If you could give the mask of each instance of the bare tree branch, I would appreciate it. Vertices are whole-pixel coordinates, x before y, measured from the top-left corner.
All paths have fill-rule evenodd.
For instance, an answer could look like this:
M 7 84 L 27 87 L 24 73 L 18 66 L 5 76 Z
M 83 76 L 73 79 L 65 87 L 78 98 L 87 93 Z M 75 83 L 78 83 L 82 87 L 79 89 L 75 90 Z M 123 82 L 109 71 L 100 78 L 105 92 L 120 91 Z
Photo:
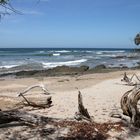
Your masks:
M 2 10 L 0 12 L 0 19 L 2 16 L 9 15 L 12 13 L 19 14 L 23 14 L 21 12 L 15 9 L 12 5 L 9 0 L 0 0 L 0 8 L 2 8 Z

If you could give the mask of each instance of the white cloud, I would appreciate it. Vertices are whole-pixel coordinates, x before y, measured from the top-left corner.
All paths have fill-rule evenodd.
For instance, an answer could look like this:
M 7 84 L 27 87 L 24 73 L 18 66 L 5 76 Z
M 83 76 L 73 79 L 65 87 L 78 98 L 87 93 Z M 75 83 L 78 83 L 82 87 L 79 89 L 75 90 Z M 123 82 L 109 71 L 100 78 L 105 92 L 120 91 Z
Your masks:
M 30 10 L 25 10 L 21 13 L 31 15 L 43 15 L 43 13 L 38 11 L 32 10 L 28 11 Z

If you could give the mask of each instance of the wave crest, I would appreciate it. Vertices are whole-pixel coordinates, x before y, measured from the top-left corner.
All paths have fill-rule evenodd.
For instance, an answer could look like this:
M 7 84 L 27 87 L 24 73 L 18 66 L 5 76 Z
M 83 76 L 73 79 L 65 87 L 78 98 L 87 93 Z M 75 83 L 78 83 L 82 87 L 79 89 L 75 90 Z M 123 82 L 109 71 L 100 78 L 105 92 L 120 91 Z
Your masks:
M 46 68 L 51 68 L 59 66 L 64 66 L 62 65 L 69 66 L 73 66 L 78 65 L 82 63 L 87 61 L 87 59 L 81 59 L 79 60 L 70 61 L 62 62 L 53 62 L 49 63 L 51 62 L 46 63 L 44 62 L 42 63 L 45 69 Z
M 53 56 L 60 56 L 60 53 L 54 53 Z

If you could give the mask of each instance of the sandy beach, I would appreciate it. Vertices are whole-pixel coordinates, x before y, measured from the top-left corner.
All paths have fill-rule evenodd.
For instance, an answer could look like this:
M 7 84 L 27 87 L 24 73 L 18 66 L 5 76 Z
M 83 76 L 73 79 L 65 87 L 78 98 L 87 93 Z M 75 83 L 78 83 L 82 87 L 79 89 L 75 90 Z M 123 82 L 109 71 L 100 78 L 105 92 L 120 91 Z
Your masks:
M 120 99 L 124 93 L 132 88 L 131 86 L 127 86 L 120 80 L 123 76 L 124 71 L 116 71 L 118 72 L 100 73 L 70 76 L 48 77 L 21 78 L 13 78 L 9 77 L 5 78 L 4 77 L 0 79 L 0 106 L 1 110 L 6 110 L 15 108 L 23 99 L 21 97 L 17 97 L 18 93 L 30 86 L 38 84 L 44 84 L 51 94 L 52 98 L 52 107 L 45 109 L 30 109 L 26 108 L 29 112 L 53 118 L 61 119 L 73 119 L 75 114 L 78 109 L 78 91 L 81 91 L 83 98 L 83 102 L 85 106 L 88 110 L 94 121 L 98 123 L 117 122 L 121 120 L 118 118 L 114 118 L 110 117 L 110 113 L 114 111 L 122 112 L 120 105 Z M 111 133 L 112 137 L 111 139 L 115 139 L 115 135 L 123 135 L 127 137 L 126 139 L 135 139 L 139 140 L 140 136 L 135 136 L 131 137 L 127 136 L 127 129 L 124 128 L 124 130 L 118 133 L 114 132 Z M 45 96 L 39 88 L 29 91 L 29 97 L 40 98 Z M 131 76 L 134 72 L 140 77 L 140 72 L 137 70 L 128 70 L 127 73 Z M 4 137 L 4 134 L 2 133 L 3 129 L 1 129 L 0 137 Z M 11 131 L 15 131 L 14 129 Z M 129 122 L 129 118 L 128 119 Z

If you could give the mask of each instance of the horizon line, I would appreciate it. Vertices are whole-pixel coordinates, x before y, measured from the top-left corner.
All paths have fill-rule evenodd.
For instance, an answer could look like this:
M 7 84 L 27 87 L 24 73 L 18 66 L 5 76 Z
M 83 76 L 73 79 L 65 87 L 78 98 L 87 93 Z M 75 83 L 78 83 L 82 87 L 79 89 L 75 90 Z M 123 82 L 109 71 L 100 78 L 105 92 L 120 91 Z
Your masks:
M 125 48 L 127 47 L 121 47 L 123 48 L 119 47 L 117 48 L 116 46 L 115 48 L 109 47 L 0 47 L 0 49 L 135 49 L 140 49 L 140 48 L 137 47 L 137 46 L 135 47 L 129 47 Z

